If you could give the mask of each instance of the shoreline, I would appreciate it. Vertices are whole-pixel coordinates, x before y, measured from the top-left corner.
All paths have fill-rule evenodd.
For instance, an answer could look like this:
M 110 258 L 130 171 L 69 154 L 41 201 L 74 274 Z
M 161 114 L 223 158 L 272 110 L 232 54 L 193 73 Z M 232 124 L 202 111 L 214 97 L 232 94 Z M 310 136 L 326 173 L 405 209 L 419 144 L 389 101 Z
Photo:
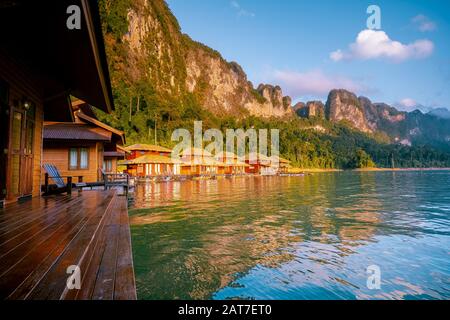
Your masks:
M 350 171 L 363 172 L 392 172 L 399 171 L 397 172 L 408 171 L 450 171 L 450 168 L 435 168 L 432 167 L 428 168 L 370 168 L 354 169 Z
M 319 173 L 342 172 L 348 171 L 353 172 L 402 172 L 425 171 L 450 171 L 450 168 L 435 168 L 432 167 L 428 168 L 370 168 L 350 169 L 346 170 L 342 169 L 332 169 L 308 168 L 310 169 L 293 168 L 288 172 L 292 174 L 309 173 Z

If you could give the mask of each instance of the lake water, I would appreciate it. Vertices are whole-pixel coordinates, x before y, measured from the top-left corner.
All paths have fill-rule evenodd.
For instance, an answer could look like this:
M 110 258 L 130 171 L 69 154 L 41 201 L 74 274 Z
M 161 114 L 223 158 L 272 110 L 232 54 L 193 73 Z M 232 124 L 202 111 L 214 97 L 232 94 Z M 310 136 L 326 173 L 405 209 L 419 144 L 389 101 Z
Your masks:
M 130 211 L 134 263 L 139 299 L 450 299 L 450 172 L 423 172 L 361 172 L 324 173 L 301 177 L 254 177 L 185 182 L 153 183 L 137 186 L 134 203 Z M 376 289 L 376 275 L 366 273 L 369 266 L 380 269 L 380 288 Z

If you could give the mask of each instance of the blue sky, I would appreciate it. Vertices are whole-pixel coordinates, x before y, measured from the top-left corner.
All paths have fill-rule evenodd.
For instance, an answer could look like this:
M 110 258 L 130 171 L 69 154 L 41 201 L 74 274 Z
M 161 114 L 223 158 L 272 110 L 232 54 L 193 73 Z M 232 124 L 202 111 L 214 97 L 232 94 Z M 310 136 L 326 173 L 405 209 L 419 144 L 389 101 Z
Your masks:
M 296 101 L 315 99 L 325 100 L 330 88 L 339 87 L 352 90 L 358 95 L 365 95 L 375 102 L 384 102 L 395 105 L 404 110 L 413 110 L 418 106 L 424 110 L 431 107 L 450 107 L 450 0 L 394 1 L 336 0 L 282 0 L 278 1 L 260 0 L 168 0 L 168 4 L 179 21 L 183 31 L 193 38 L 221 52 L 225 59 L 238 62 L 245 70 L 249 78 L 256 86 L 260 83 L 280 84 L 284 92 Z M 378 5 L 381 10 L 381 30 L 367 30 L 368 5 Z

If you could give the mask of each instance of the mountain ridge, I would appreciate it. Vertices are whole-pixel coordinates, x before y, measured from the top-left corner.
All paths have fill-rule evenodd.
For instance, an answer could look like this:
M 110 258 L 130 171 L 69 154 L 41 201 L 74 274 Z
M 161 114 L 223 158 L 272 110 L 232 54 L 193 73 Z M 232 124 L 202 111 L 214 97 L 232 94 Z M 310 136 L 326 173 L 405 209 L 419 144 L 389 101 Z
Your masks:
M 314 101 L 292 105 L 292 99 L 284 95 L 281 86 L 269 84 L 261 84 L 256 87 L 249 81 L 243 69 L 238 63 L 226 61 L 219 52 L 191 39 L 188 35 L 183 34 L 177 20 L 164 0 L 99 0 L 99 4 L 116 109 L 111 115 L 99 114 L 101 120 L 126 132 L 128 142 L 133 143 L 153 142 L 170 147 L 173 143 L 170 138 L 173 130 L 180 128 L 191 128 L 193 120 L 203 120 L 203 128 L 280 128 L 280 152 L 296 165 L 310 167 L 351 167 L 355 162 L 355 157 L 362 150 L 367 150 L 379 166 L 389 166 L 391 162 L 388 158 L 403 159 L 399 163 L 404 166 L 437 166 L 450 165 L 450 155 L 419 146 L 427 144 L 450 151 L 446 133 L 442 128 L 447 125 L 447 120 L 439 120 L 439 125 L 428 132 L 431 119 L 435 116 L 413 113 L 409 116 L 385 104 L 373 104 L 368 98 L 360 97 L 346 90 L 332 90 L 326 103 Z M 417 148 L 408 149 L 410 144 L 418 144 Z M 414 141 L 406 140 L 414 132 Z M 425 157 L 427 152 L 432 154 L 430 158 Z

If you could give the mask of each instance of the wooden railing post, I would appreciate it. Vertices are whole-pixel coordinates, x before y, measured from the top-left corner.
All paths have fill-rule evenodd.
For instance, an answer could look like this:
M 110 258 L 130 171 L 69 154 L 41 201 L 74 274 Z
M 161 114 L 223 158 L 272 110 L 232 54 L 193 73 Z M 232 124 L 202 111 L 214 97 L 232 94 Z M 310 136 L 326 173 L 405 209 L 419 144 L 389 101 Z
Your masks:
M 83 176 L 79 176 L 78 178 L 78 182 L 80 185 L 83 181 Z M 82 192 L 83 191 L 83 187 L 82 186 L 78 186 L 78 192 Z
M 50 193 L 49 192 L 49 174 L 47 173 L 45 173 L 45 183 L 44 181 L 45 186 L 44 189 L 46 194 Z
M 70 195 L 72 194 L 72 177 L 68 177 L 67 180 L 67 194 Z

